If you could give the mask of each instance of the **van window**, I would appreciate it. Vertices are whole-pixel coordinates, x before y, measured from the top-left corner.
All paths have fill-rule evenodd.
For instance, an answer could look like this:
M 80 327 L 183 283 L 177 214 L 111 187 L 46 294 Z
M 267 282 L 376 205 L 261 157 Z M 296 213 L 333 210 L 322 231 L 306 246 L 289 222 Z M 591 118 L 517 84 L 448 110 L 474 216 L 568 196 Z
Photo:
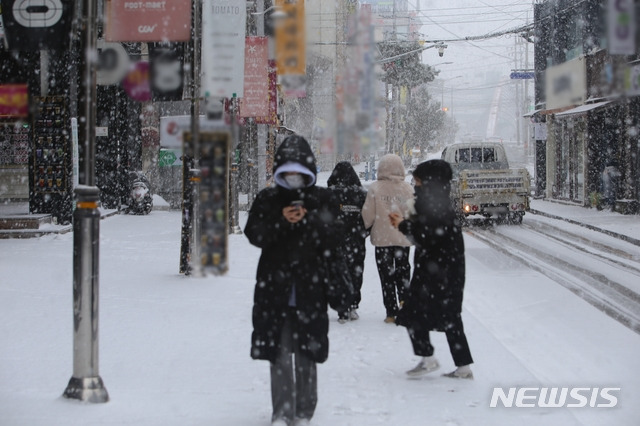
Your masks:
M 458 163 L 467 163 L 471 162 L 470 151 L 467 147 L 463 149 L 459 149 L 456 151 L 456 155 L 455 162 Z
M 483 148 L 483 161 L 486 162 L 493 162 L 497 161 L 494 148 L 485 148 L 487 147 Z
M 482 162 L 482 148 L 471 148 L 471 162 L 478 163 Z

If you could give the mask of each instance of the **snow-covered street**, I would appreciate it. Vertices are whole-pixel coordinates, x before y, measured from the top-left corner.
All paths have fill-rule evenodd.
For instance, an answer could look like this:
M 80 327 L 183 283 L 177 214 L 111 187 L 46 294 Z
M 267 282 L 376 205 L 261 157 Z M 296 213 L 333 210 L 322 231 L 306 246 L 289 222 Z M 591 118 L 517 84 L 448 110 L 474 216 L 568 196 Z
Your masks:
M 100 371 L 111 400 L 104 404 L 84 404 L 61 397 L 72 372 L 72 267 L 73 233 L 36 238 L 0 240 L 0 271 L 4 277 L 0 289 L 0 425 L 269 425 L 271 412 L 268 363 L 250 359 L 249 355 L 254 277 L 259 251 L 241 235 L 230 235 L 230 270 L 224 277 L 185 277 L 178 274 L 180 213 L 176 211 L 154 211 L 148 216 L 115 215 L 100 222 Z M 640 415 L 637 397 L 640 391 L 640 374 L 638 370 L 639 336 L 557 284 L 465 234 L 467 261 L 467 283 L 463 317 L 475 364 L 473 381 L 449 379 L 440 375 L 454 368 L 443 333 L 435 333 L 433 340 L 442 369 L 421 380 L 408 380 L 404 373 L 416 363 L 405 328 L 383 323 L 385 314 L 371 245 L 367 254 L 360 320 L 340 325 L 335 312 L 331 312 L 330 359 L 319 367 L 319 401 L 312 425 L 583 425 L 635 425 Z M 528 387 L 589 388 L 581 393 L 589 397 L 593 388 L 615 387 L 616 408 L 583 407 L 579 408 L 489 408 L 494 388 L 504 389 Z

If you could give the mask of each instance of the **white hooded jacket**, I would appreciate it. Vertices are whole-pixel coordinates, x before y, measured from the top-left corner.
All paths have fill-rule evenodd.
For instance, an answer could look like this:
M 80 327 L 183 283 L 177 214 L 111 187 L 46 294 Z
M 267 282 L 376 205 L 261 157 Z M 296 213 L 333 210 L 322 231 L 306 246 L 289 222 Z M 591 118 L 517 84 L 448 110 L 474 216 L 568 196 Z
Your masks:
M 377 180 L 370 185 L 367 192 L 367 197 L 362 209 L 362 215 L 366 229 L 371 228 L 370 240 L 375 247 L 399 246 L 408 247 L 412 244 L 402 233 L 392 226 L 388 217 L 391 212 L 398 212 L 404 217 L 408 217 L 409 201 L 414 199 L 414 191 L 411 185 L 405 181 L 405 169 L 400 157 L 394 154 L 386 154 L 379 160 Z

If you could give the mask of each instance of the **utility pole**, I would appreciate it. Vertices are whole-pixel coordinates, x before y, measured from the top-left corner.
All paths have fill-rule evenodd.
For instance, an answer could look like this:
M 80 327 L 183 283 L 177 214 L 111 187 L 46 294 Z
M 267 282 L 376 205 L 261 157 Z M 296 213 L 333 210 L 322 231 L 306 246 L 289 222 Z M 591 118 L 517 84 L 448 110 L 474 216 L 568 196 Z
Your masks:
M 81 97 L 78 103 L 79 116 L 79 146 L 81 150 L 81 167 L 84 171 L 80 184 L 75 190 L 77 202 L 73 217 L 74 240 L 73 261 L 73 322 L 74 326 L 73 347 L 73 374 L 63 394 L 67 398 L 96 403 L 108 402 L 109 397 L 99 373 L 98 337 L 99 275 L 99 233 L 100 213 L 98 209 L 100 191 L 95 185 L 95 144 L 96 100 L 97 96 L 96 83 L 97 35 L 96 23 L 97 19 L 97 3 L 92 0 L 83 0 L 80 24 L 80 51 L 84 54 L 81 66 L 80 91 Z

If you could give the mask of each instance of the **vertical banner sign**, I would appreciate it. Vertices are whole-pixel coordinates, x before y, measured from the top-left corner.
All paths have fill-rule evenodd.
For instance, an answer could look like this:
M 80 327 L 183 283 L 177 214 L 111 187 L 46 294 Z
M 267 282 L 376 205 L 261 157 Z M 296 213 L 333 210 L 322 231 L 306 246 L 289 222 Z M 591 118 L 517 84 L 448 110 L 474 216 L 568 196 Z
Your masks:
M 201 174 L 199 211 L 200 223 L 200 261 L 203 272 L 218 275 L 225 273 L 228 269 L 228 214 L 229 183 L 228 154 L 230 146 L 230 133 L 222 132 L 204 132 L 200 134 L 200 164 Z
M 184 54 L 184 46 L 180 43 L 149 43 L 150 71 L 150 82 L 152 97 L 153 101 L 178 101 L 182 100 L 184 85 L 184 74 L 183 70 Z
M 246 0 L 203 0 L 202 17 L 202 67 L 201 88 L 203 97 L 211 96 L 225 98 L 242 97 L 244 89 L 244 61 L 246 14 Z
M 277 76 L 275 60 L 268 60 L 268 110 L 267 115 L 254 117 L 257 124 L 263 124 L 276 125 L 278 124 L 277 111 L 278 104 L 277 81 Z
M 275 32 L 276 40 L 276 59 L 278 76 L 280 76 L 285 95 L 291 97 L 302 97 L 306 96 L 306 50 L 305 27 L 305 9 L 303 0 L 276 0 L 276 5 L 280 7 L 287 15 L 283 20 L 276 28 Z
M 239 115 L 242 117 L 252 117 L 267 116 L 269 112 L 269 76 L 268 53 L 267 37 L 247 37 L 245 45 L 244 88 L 244 94 L 239 103 Z
M 636 17 L 633 0 L 608 0 L 607 13 L 607 21 L 609 48 L 609 53 L 616 55 L 632 55 L 636 53 Z
M 65 50 L 69 49 L 71 25 L 73 17 L 73 7 L 76 2 L 69 0 L 1 0 L 2 17 L 6 39 L 11 50 L 32 51 L 49 49 L 54 50 Z
M 105 25 L 105 41 L 151 42 L 188 41 L 191 35 L 191 0 L 134 1 L 130 0 L 106 0 Z M 41 2 L 56 0 L 37 0 Z

